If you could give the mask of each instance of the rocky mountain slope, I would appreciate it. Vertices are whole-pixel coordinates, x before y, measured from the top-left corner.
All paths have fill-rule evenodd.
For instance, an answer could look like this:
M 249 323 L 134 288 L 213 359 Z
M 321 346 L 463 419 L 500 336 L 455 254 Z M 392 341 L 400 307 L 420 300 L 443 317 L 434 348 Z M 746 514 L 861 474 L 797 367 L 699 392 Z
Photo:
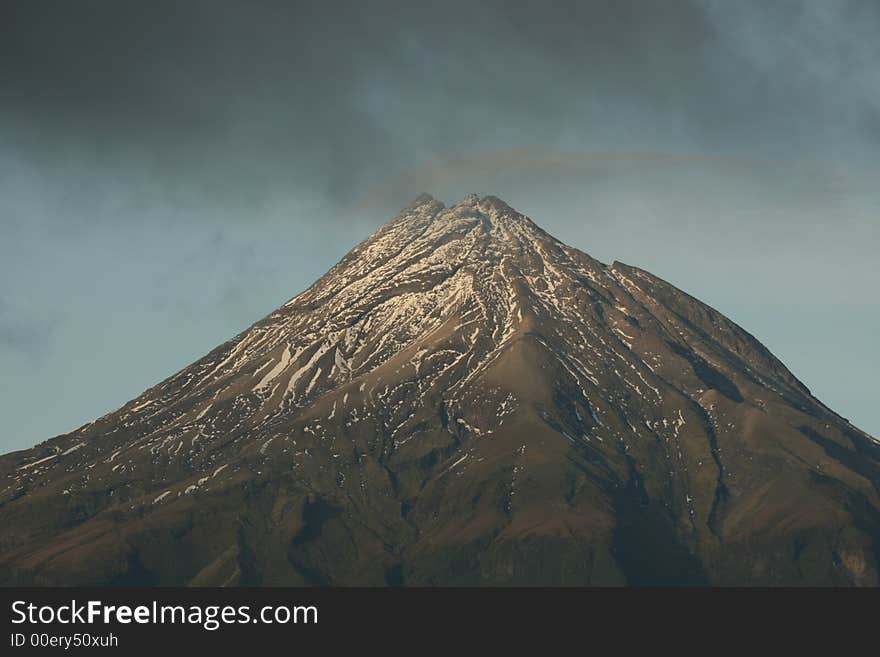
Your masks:
M 754 337 L 709 307 L 642 269 L 618 263 L 607 265 L 559 242 L 497 198 L 470 196 L 450 208 L 424 195 L 359 245 L 311 287 L 230 341 L 115 411 L 86 426 L 0 460 L 0 582 L 7 584 L 281 585 L 686 584 L 792 584 L 877 585 L 880 549 L 880 444 L 825 407 Z

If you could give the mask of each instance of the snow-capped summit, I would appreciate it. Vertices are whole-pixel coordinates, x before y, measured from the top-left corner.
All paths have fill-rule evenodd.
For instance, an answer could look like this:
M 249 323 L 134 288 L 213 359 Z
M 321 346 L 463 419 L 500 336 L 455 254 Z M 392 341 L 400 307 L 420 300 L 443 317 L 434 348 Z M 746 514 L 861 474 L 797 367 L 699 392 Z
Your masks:
M 561 243 L 496 197 L 471 195 L 448 207 L 424 193 L 349 253 L 317 282 L 244 332 L 111 414 L 72 433 L 0 459 L 0 582 L 74 584 L 371 584 L 878 583 L 876 548 L 880 534 L 880 447 L 870 438 L 825 407 L 755 338 L 722 315 L 644 270 L 618 263 L 607 265 Z

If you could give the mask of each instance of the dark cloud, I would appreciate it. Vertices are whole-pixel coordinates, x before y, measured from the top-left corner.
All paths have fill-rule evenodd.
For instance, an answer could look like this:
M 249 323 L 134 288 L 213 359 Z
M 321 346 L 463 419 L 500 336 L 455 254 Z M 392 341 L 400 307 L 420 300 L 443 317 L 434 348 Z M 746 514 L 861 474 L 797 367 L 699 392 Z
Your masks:
M 248 207 L 287 188 L 306 189 L 328 202 L 349 201 L 365 185 L 443 152 L 466 152 L 536 144 L 575 150 L 649 150 L 746 154 L 778 158 L 848 156 L 876 158 L 877 45 L 878 10 L 869 3 L 654 2 L 648 1 L 425 3 L 395 2 L 132 2 L 7 3 L 0 34 L 2 142 L 43 172 L 98 171 L 128 187 L 132 181 L 190 208 L 209 198 Z
M 22 360 L 28 367 L 43 360 L 51 347 L 61 322 L 61 314 L 56 310 L 44 309 L 42 315 L 31 309 L 15 305 L 0 297 L 0 357 L 0 361 L 13 357 Z

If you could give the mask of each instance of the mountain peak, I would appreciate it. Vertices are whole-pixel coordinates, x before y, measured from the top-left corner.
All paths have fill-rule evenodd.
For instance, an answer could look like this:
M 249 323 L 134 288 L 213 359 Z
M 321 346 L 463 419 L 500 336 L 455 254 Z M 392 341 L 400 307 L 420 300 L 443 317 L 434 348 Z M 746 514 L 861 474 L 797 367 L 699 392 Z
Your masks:
M 313 285 L 233 339 L 94 423 L 24 451 L 0 457 L 0 583 L 265 584 L 382 584 L 390 580 L 416 584 L 878 583 L 874 542 L 880 534 L 880 447 L 825 407 L 755 338 L 719 313 L 644 270 L 617 263 L 610 267 L 559 242 L 497 197 L 470 194 L 450 208 L 425 193 L 356 247 Z
M 493 195 L 488 195 L 481 197 L 475 193 L 469 193 L 458 202 L 451 207 L 491 208 L 500 211 L 510 211 L 518 215 L 508 204 L 498 197 Z
M 354 263 L 352 256 L 368 251 L 381 259 L 381 254 L 392 252 L 402 254 L 421 253 L 429 261 L 441 258 L 448 264 L 456 263 L 460 266 L 466 263 L 477 268 L 498 265 L 503 258 L 517 258 L 520 266 L 538 276 L 543 269 L 537 264 L 563 245 L 495 195 L 481 196 L 471 193 L 452 205 L 447 206 L 426 194 L 419 197 L 352 252 L 343 262 Z
M 403 210 L 412 209 L 416 209 L 425 206 L 439 205 L 439 206 L 443 207 L 443 203 L 435 199 L 434 197 L 427 193 L 421 193 L 409 204 Z
M 499 220 L 504 219 L 506 223 L 523 223 L 534 228 L 538 228 L 529 218 L 521 214 L 497 196 L 489 195 L 481 197 L 475 193 L 470 193 L 457 202 L 451 205 L 447 205 L 428 194 L 421 194 L 412 202 L 401 210 L 399 214 L 388 223 L 393 224 L 402 219 L 429 219 L 448 222 L 456 220 L 482 218 L 489 226 Z
M 504 210 L 513 211 L 513 208 L 504 201 L 498 197 L 493 195 L 488 195 L 481 197 L 475 193 L 469 193 L 458 202 L 448 207 L 452 208 L 459 207 L 490 207 L 499 210 Z M 421 193 L 411 202 L 403 208 L 403 211 L 412 210 L 428 207 L 431 208 L 438 207 L 442 209 L 447 207 L 443 202 L 436 199 L 430 194 L 426 193 Z

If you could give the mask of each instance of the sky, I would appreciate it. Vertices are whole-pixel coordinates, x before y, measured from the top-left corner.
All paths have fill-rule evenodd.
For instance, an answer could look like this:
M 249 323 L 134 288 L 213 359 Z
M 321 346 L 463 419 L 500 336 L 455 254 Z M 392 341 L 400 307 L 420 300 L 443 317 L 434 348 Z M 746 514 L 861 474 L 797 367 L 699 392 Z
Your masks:
M 451 204 L 470 193 L 497 195 L 560 239 L 608 263 L 616 260 L 648 269 L 723 312 L 761 340 L 824 402 L 867 432 L 880 437 L 876 336 L 880 335 L 880 185 L 880 6 L 876 2 L 756 0 L 457 2 L 102 1 L 53 2 L 0 0 L 0 418 L 0 452 L 23 448 L 101 416 L 205 354 L 307 287 L 355 245 L 423 191 Z

